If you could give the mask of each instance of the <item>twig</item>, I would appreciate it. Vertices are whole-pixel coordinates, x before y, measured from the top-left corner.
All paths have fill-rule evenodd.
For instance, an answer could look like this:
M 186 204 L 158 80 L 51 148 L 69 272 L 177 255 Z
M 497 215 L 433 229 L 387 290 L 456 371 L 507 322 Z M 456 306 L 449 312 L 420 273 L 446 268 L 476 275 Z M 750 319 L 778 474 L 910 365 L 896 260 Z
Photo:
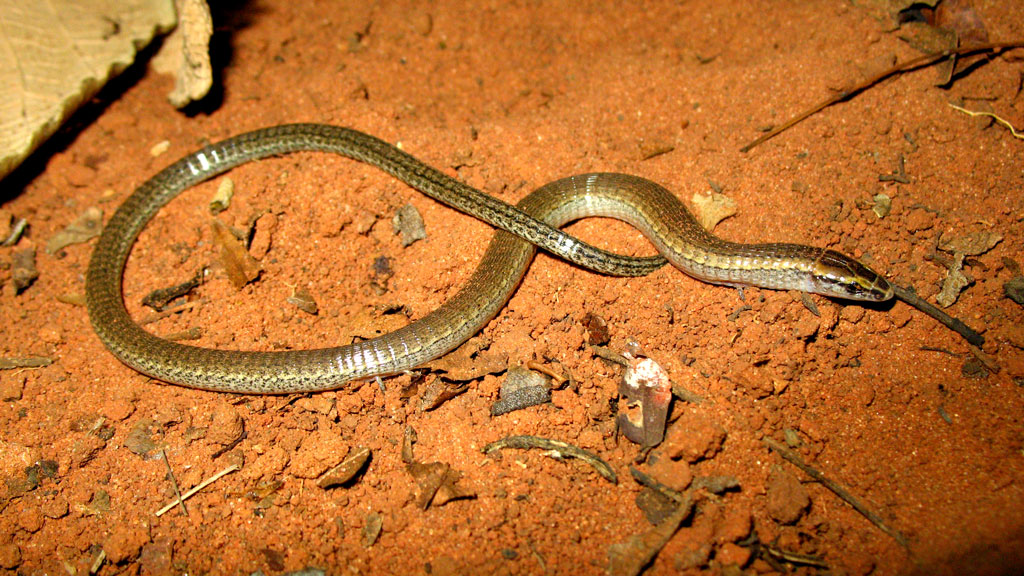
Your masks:
M 185 493 L 181 495 L 180 500 L 184 500 L 189 498 L 210 484 L 224 476 L 235 471 L 239 470 L 239 465 L 233 464 L 224 469 L 205 480 Z M 156 516 L 160 517 L 180 502 L 176 500 L 168 504 L 156 512 Z
M 591 465 L 600 475 L 614 484 L 617 484 L 617 475 L 610 465 L 599 457 L 574 445 L 559 441 L 535 436 L 522 435 L 507 437 L 484 446 L 482 451 L 486 454 L 505 448 L 516 448 L 523 449 L 538 448 L 552 452 L 558 457 L 571 457 L 580 459 Z
M 679 504 L 685 503 L 686 499 L 684 494 L 664 484 L 653 477 L 630 465 L 629 469 L 630 473 L 638 483 L 657 492 Z
M 925 313 L 960 335 L 972 346 L 982 347 L 986 339 L 977 332 L 958 319 L 950 316 L 940 309 L 919 297 L 910 289 L 893 284 L 896 298 Z
M 89 574 L 94 574 L 98 572 L 102 566 L 107 557 L 105 550 L 101 549 L 95 557 L 93 562 L 90 566 L 89 570 Z
M 981 116 L 993 118 L 995 121 L 1009 130 L 1014 138 L 1020 139 L 1024 140 L 1024 134 L 1017 131 L 1011 123 L 993 113 L 981 111 L 972 111 L 950 103 L 948 105 L 954 109 L 973 117 Z
M 769 448 L 777 453 L 784 459 L 796 466 L 837 495 L 841 499 L 848 503 L 858 512 L 884 532 L 893 538 L 904 548 L 909 547 L 906 539 L 900 532 L 887 526 L 879 516 L 862 504 L 844 488 L 836 482 L 826 477 L 823 473 L 803 462 L 799 455 L 791 451 L 769 437 L 765 437 L 763 441 Z
M 2 357 L 0 360 L 0 369 L 32 368 L 49 366 L 53 361 L 50 357 L 26 357 L 22 358 L 8 357 Z
M 147 325 L 172 315 L 191 310 L 206 302 L 206 298 L 201 298 L 195 301 L 188 302 L 176 307 L 163 310 L 159 312 L 155 312 L 143 318 L 139 322 L 140 325 Z
M 182 512 L 185 516 L 189 516 L 187 509 L 184 504 L 180 490 L 174 474 L 164 449 L 161 449 L 161 454 L 165 463 L 172 485 L 174 491 L 177 497 L 177 501 L 180 506 Z
M 536 361 L 529 361 L 527 364 L 527 368 L 541 373 L 546 375 L 552 379 L 558 388 L 561 388 L 568 379 L 564 376 L 557 373 L 552 369 Z
M 775 128 L 741 148 L 740 152 L 746 152 L 822 110 L 839 102 L 849 99 L 870 87 L 887 78 L 901 73 L 928 66 L 954 55 L 960 55 L 978 52 L 986 52 L 1024 47 L 1024 41 L 983 44 L 949 49 L 938 53 L 928 54 L 912 59 L 873 76 L 856 86 L 826 99 L 813 107 Z

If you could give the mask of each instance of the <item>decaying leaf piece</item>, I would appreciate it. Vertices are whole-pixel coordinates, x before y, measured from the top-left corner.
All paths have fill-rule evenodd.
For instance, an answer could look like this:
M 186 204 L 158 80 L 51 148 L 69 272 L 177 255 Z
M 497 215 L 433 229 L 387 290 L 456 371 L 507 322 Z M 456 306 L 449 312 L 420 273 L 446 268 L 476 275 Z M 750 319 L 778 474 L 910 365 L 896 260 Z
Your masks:
M 378 512 L 370 512 L 366 518 L 366 522 L 361 531 L 361 542 L 364 548 L 369 548 L 374 545 L 382 531 L 383 525 L 383 517 Z
M 876 215 L 880 219 L 885 217 L 891 212 L 892 200 L 887 194 L 879 193 L 872 197 L 873 203 L 871 209 Z
M 134 61 L 137 51 L 149 44 L 154 37 L 173 28 L 176 18 L 171 0 L 53 0 L 46 2 L 8 0 L 0 4 L 0 177 L 5 176 L 54 132 L 83 103 L 87 101 L 113 76 L 121 72 Z
M 46 250 L 47 254 L 54 254 L 66 247 L 73 244 L 83 243 L 99 235 L 102 229 L 102 210 L 96 207 L 89 207 L 73 222 L 53 236 L 47 243 Z
M 964 253 L 956 253 L 954 261 L 948 271 L 947 276 L 943 283 L 940 293 L 936 297 L 936 302 L 943 307 L 947 308 L 956 302 L 961 292 L 975 280 L 963 272 Z
M 913 2 L 899 10 L 900 30 L 900 37 L 917 49 L 925 53 L 938 53 L 961 46 L 979 45 L 987 43 L 989 38 L 986 27 L 969 1 L 963 0 L 946 0 L 929 4 L 918 2 Z M 977 53 L 977 55 L 961 57 L 953 56 L 936 67 L 938 78 L 935 85 L 944 86 L 950 83 L 954 75 L 985 56 Z
M 425 463 L 416 461 L 413 454 L 413 446 L 416 440 L 416 433 L 411 427 L 407 427 L 404 435 L 401 456 L 406 465 L 407 470 L 416 481 L 419 487 L 419 493 L 416 498 L 417 506 L 425 510 L 431 505 L 440 506 L 452 500 L 460 499 L 475 498 L 477 494 L 459 486 L 458 481 L 462 478 L 462 473 L 451 469 L 448 464 L 440 462 L 433 462 Z
M 1000 234 L 986 230 L 979 231 L 960 236 L 943 233 L 940 238 L 938 248 L 944 251 L 962 254 L 968 256 L 975 256 L 983 254 L 995 247 L 1003 238 Z
M 416 481 L 420 491 L 416 498 L 417 506 L 425 510 L 432 505 L 441 506 L 453 500 L 476 498 L 475 493 L 462 488 L 457 484 L 462 477 L 462 473 L 451 469 L 448 464 L 440 462 L 423 463 L 419 462 L 407 463 L 407 470 Z
M 36 255 L 35 247 L 30 247 L 17 250 L 12 254 L 12 265 L 11 270 L 12 282 L 15 289 L 15 293 L 20 293 L 30 286 L 40 275 L 35 265 Z
M 713 231 L 717 224 L 726 218 L 736 214 L 737 210 L 736 201 L 718 192 L 708 195 L 696 193 L 692 196 L 691 200 L 696 210 L 698 220 L 705 229 L 709 231 Z
M 204 0 L 176 0 L 175 3 L 180 20 L 179 26 L 166 40 L 160 52 L 152 63 L 157 72 L 176 75 L 175 89 L 168 95 L 169 102 L 179 109 L 206 96 L 212 85 L 212 70 L 209 54 L 209 44 L 213 29 L 209 7 Z
M 311 315 L 317 315 L 319 310 L 317 302 L 309 291 L 304 288 L 300 288 L 287 298 L 287 302 L 295 306 L 301 310 Z
M 424 222 L 418 210 L 412 204 L 408 204 L 399 208 L 392 220 L 393 228 L 396 234 L 400 234 L 403 247 L 408 246 L 415 242 L 426 238 L 426 234 Z
M 500 390 L 500 399 L 491 406 L 491 416 L 497 416 L 532 406 L 547 403 L 551 396 L 551 386 L 548 378 L 538 373 L 521 367 L 510 367 Z
M 1006 297 L 1010 299 L 1019 305 L 1024 306 L 1024 276 L 1017 275 L 1009 281 L 1003 284 L 1004 293 Z
M 419 406 L 419 411 L 427 411 L 434 410 L 448 400 L 461 394 L 467 390 L 469 386 L 467 383 L 449 383 L 440 378 L 435 378 L 424 387 L 424 391 L 420 399 Z
M 455 350 L 439 358 L 425 364 L 424 367 L 434 371 L 443 372 L 445 379 L 458 382 L 464 382 L 477 379 L 489 374 L 496 374 L 505 371 L 508 366 L 508 354 L 486 351 L 487 341 L 479 336 L 471 339 Z
M 361 472 L 370 458 L 371 454 L 370 450 L 365 447 L 359 447 L 346 457 L 343 461 L 326 472 L 316 481 L 319 487 L 326 489 L 344 485 L 352 480 L 355 476 Z
M 238 290 L 258 277 L 260 273 L 259 263 L 252 257 L 246 249 L 224 224 L 217 219 L 213 219 L 210 224 L 214 234 L 214 241 L 220 248 L 221 259 L 229 279 Z
M 613 576 L 634 576 L 639 575 L 669 541 L 692 511 L 692 499 L 688 496 L 668 518 L 653 528 L 642 534 L 629 536 L 625 541 L 611 545 L 608 552 L 609 562 L 607 573 Z
M 943 234 L 940 238 L 938 248 L 944 251 L 953 252 L 953 262 L 950 266 L 940 292 L 936 297 L 936 303 L 945 308 L 954 304 L 963 290 L 974 282 L 974 278 L 963 272 L 963 267 L 965 256 L 975 256 L 986 253 L 1002 241 L 1002 235 L 986 230 L 959 236 Z

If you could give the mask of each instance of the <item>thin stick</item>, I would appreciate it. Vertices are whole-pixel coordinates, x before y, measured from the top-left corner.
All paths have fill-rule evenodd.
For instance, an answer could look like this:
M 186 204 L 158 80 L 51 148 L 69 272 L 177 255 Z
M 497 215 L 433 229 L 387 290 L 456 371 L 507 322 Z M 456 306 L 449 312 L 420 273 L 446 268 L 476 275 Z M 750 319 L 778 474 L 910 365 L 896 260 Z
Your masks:
M 920 297 L 909 289 L 893 284 L 896 298 L 932 317 L 951 330 L 962 336 L 970 344 L 977 347 L 983 346 L 985 341 L 984 337 L 960 320 L 951 316 Z
M 989 117 L 995 120 L 995 121 L 1009 130 L 1014 138 L 1020 139 L 1024 140 L 1024 134 L 1017 131 L 1011 123 L 993 113 L 981 111 L 972 111 L 950 103 L 948 105 L 954 109 L 973 117 L 981 116 L 985 117 Z
M 167 317 L 180 313 L 191 310 L 206 302 L 206 298 L 201 298 L 195 301 L 188 302 L 176 307 L 163 310 L 159 312 L 155 312 L 143 318 L 139 322 L 140 325 L 150 324 Z
M 93 563 L 90 565 L 89 574 L 94 574 L 98 572 L 102 566 L 107 557 L 106 551 L 101 549 L 94 559 Z
M 766 437 L 762 440 L 768 447 L 777 453 L 783 458 L 799 468 L 838 496 L 880 529 L 893 538 L 904 548 L 908 548 L 908 543 L 905 537 L 899 532 L 887 526 L 881 518 L 862 504 L 844 488 L 836 482 L 826 477 L 823 473 L 803 462 L 799 455 L 789 450 L 771 438 Z
M 164 449 L 161 449 L 161 453 L 164 461 L 175 493 L 177 497 L 177 501 L 180 506 L 182 513 L 186 516 L 188 516 L 188 511 L 184 504 L 180 490 L 174 474 Z
M 233 464 L 205 480 L 182 495 L 180 499 L 183 500 L 189 498 L 204 488 L 222 477 L 239 469 L 238 465 Z M 156 512 L 156 516 L 161 516 L 178 504 L 177 500 L 168 504 Z
M 832 96 L 770 131 L 741 148 L 740 152 L 746 152 L 786 130 L 814 114 L 836 103 L 849 99 L 877 83 L 891 76 L 919 68 L 928 66 L 954 55 L 960 55 L 978 52 L 986 52 L 1024 47 L 1024 41 L 984 44 L 955 48 L 936 53 L 924 55 L 895 66 L 871 77 L 855 87 Z

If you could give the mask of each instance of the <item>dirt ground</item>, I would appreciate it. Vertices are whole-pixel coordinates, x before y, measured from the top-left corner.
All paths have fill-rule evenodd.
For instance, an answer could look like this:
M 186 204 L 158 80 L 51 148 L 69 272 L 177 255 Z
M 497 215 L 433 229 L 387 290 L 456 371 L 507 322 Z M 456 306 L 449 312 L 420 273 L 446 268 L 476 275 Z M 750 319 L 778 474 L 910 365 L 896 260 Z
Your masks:
M 645 514 L 666 509 L 629 474 L 632 466 L 697 498 L 695 508 L 649 566 L 649 574 L 702 573 L 964 574 L 1020 574 L 1024 559 L 1024 309 L 1003 292 L 1024 262 L 1024 142 L 990 119 L 968 117 L 947 104 L 988 111 L 1024 127 L 1024 51 L 994 57 L 943 89 L 931 67 L 888 79 L 745 154 L 738 149 L 769 127 L 881 69 L 919 55 L 877 11 L 847 2 L 645 2 L 637 8 L 596 2 L 317 2 L 267 0 L 220 8 L 214 48 L 221 92 L 189 115 L 176 112 L 165 102 L 174 80 L 139 68 L 130 71 L 4 185 L 1 209 L 29 224 L 16 246 L 0 248 L 0 358 L 52 358 L 48 366 L 0 371 L 1 568 L 19 574 L 274 574 L 314 567 L 332 574 L 594 574 L 606 572 L 611 547 L 653 529 Z M 555 178 L 590 171 L 620 171 L 657 180 L 686 202 L 717 187 L 739 207 L 715 232 L 736 241 L 793 241 L 845 251 L 934 302 L 955 256 L 935 249 L 949 238 L 1002 238 L 964 263 L 972 282 L 948 311 L 985 335 L 978 355 L 958 336 L 904 303 L 865 307 L 813 297 L 818 316 L 795 293 L 705 285 L 669 267 L 639 279 L 609 278 L 540 254 L 510 304 L 483 330 L 477 343 L 512 366 L 535 363 L 573 379 L 543 404 L 492 418 L 504 373 L 485 375 L 431 411 L 421 406 L 439 377 L 406 375 L 314 395 L 260 397 L 204 392 L 153 381 L 119 363 L 95 337 L 81 302 L 91 241 L 47 254 L 48 240 L 94 205 L 109 217 L 123 198 L 162 167 L 207 143 L 263 126 L 302 121 L 345 125 L 377 135 L 465 182 L 512 203 Z M 133 250 L 125 276 L 126 302 L 138 320 L 154 314 L 139 303 L 146 293 L 207 272 L 185 310 L 147 325 L 157 335 L 199 330 L 199 346 L 266 350 L 341 345 L 422 316 L 454 293 L 469 276 L 493 232 L 487 225 L 436 203 L 374 168 L 325 154 L 302 153 L 247 165 L 230 172 L 236 195 L 217 219 L 240 230 L 265 214 L 274 224 L 261 231 L 261 278 L 238 291 L 229 283 L 212 240 L 209 204 L 218 180 L 186 191 L 155 218 Z M 665 443 L 646 454 L 615 431 L 621 368 L 595 355 L 586 314 L 605 319 L 613 352 L 635 340 L 678 385 L 705 399 L 699 405 L 676 400 Z M 619 477 L 614 485 L 585 463 L 539 450 L 480 451 L 484 445 L 511 435 L 536 435 L 577 445 L 607 461 Z M 624 223 L 593 219 L 569 226 L 571 233 L 617 252 L 651 254 L 650 243 Z M 464 498 L 422 506 L 424 490 L 401 455 L 408 428 L 415 430 L 414 458 L 447 472 Z M 1024 3 L 979 1 L 973 6 L 993 41 L 1024 38 Z M 847 490 L 893 530 L 889 535 L 765 444 L 777 440 Z M 321 488 L 322 473 L 363 447 L 372 455 L 364 471 L 344 486 Z M 391 226 L 397 208 L 413 204 L 425 220 L 427 238 L 404 248 Z M 240 467 L 159 517 L 154 513 L 175 498 L 168 463 L 182 491 L 233 465 Z M 16 254 L 34 248 L 39 278 L 19 293 L 13 284 Z M 320 308 L 314 317 L 287 301 L 298 289 L 308 290 Z M 692 488 L 724 476 L 737 484 L 719 495 Z M 880 193 L 891 197 L 891 211 L 880 218 L 873 209 Z M 390 260 L 391 276 L 374 267 L 380 256 Z

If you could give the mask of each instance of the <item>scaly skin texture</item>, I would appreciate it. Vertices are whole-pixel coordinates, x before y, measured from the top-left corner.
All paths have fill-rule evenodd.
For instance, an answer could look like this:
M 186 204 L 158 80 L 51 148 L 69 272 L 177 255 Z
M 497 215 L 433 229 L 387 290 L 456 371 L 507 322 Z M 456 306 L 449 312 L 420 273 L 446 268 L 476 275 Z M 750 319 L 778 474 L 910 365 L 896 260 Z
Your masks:
M 663 187 L 641 178 L 619 174 L 588 174 L 557 180 L 533 192 L 514 207 L 452 179 L 381 140 L 348 128 L 311 124 L 282 125 L 243 134 L 209 146 L 176 162 L 139 187 L 119 208 L 105 228 L 93 252 L 87 275 L 87 306 L 95 332 L 115 356 L 138 371 L 167 382 L 208 390 L 273 394 L 337 389 L 349 381 L 403 372 L 451 351 L 483 327 L 504 305 L 518 286 L 538 246 L 577 264 L 607 274 L 637 276 L 646 274 L 668 262 L 696 278 L 716 284 L 799 290 L 850 299 L 880 301 L 891 298 L 894 290 L 884 278 L 852 259 L 834 251 L 793 244 L 737 244 L 721 240 L 704 230 L 682 203 Z M 160 339 L 136 325 L 124 307 L 121 280 L 128 255 L 139 233 L 162 206 L 187 188 L 249 161 L 301 150 L 334 152 L 378 167 L 433 198 L 500 228 L 477 269 L 463 289 L 441 307 L 406 327 L 377 338 L 345 346 L 310 350 L 271 352 L 230 351 L 201 348 Z M 600 250 L 558 230 L 565 223 L 591 215 L 618 218 L 638 227 L 665 257 L 631 258 Z

